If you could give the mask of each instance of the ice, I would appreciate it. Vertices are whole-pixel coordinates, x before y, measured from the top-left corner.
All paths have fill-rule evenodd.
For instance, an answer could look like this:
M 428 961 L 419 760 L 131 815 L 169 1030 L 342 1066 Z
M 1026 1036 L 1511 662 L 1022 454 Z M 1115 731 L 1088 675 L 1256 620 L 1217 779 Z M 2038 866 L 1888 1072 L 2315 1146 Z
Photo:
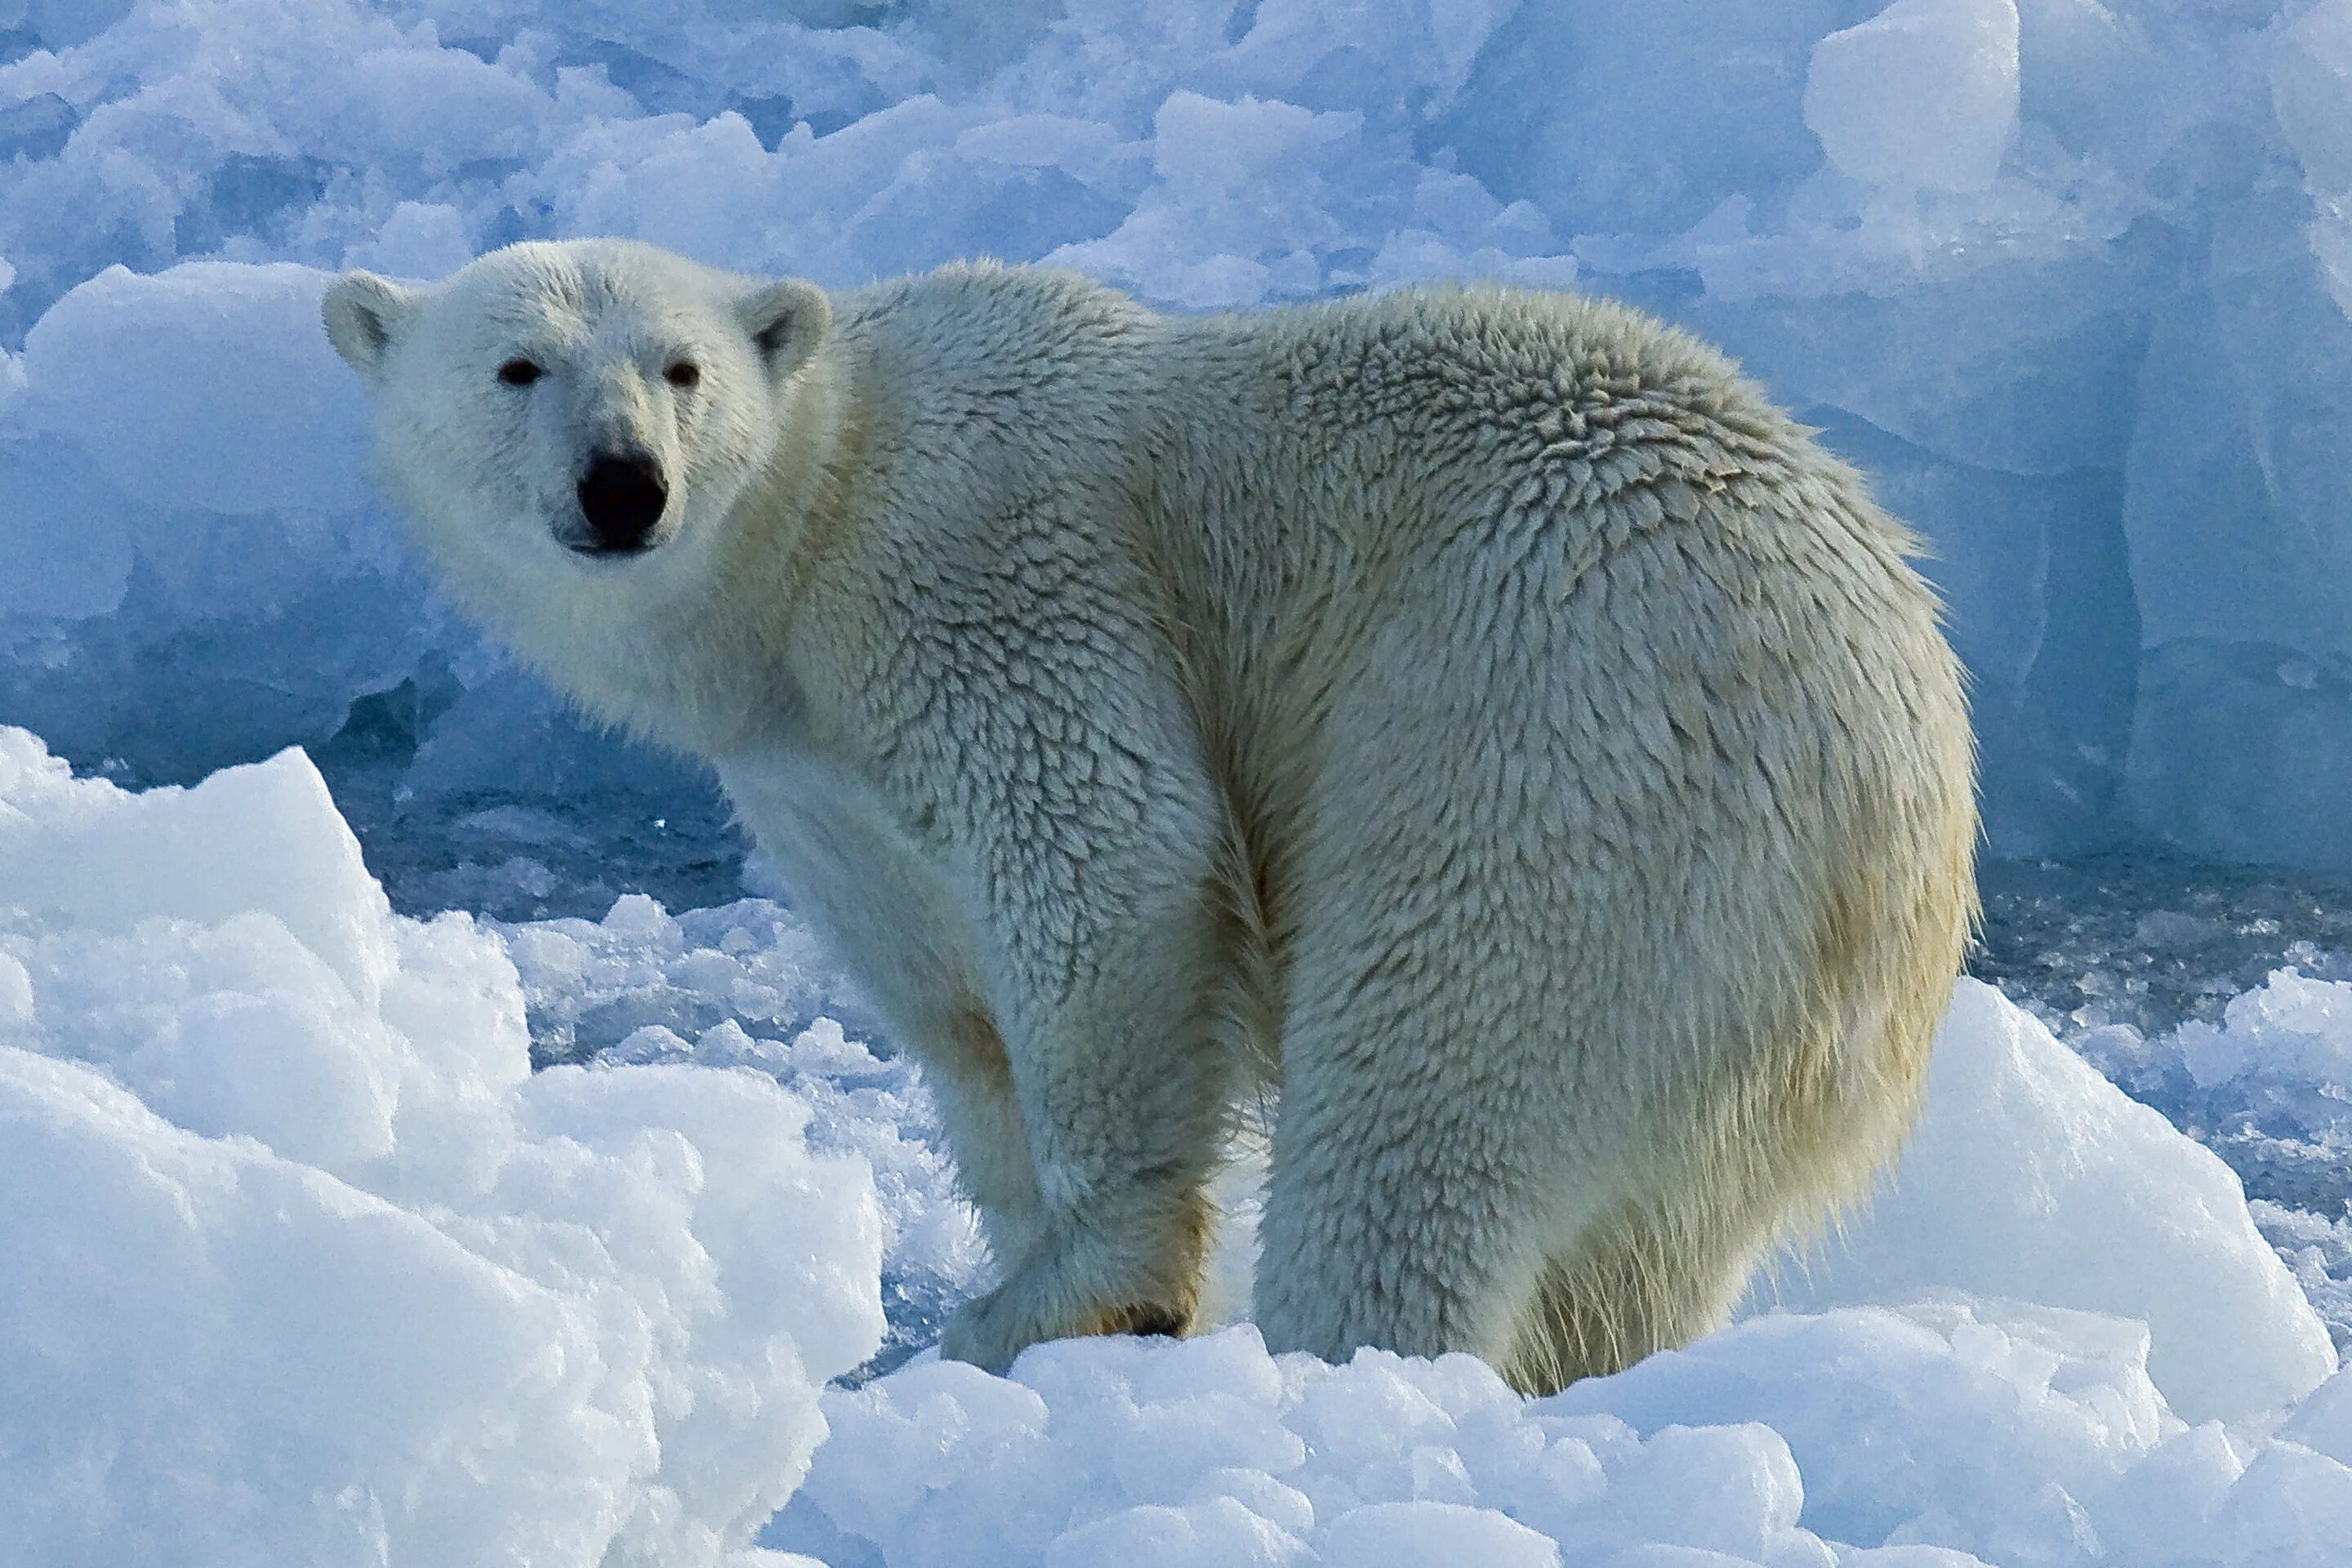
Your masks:
M 2193 1020 L 2181 1026 L 2177 1040 L 2191 1080 L 2200 1090 L 2260 1074 L 2284 1085 L 2306 1084 L 2320 1095 L 2352 1085 L 2352 984 L 2310 979 L 2289 968 L 2276 973 L 2262 990 L 2242 994 L 2228 1005 L 2221 1026 Z
M 1265 1520 L 1234 1499 L 1222 1498 L 1182 1509 L 1153 1505 L 1139 1506 L 1055 1539 L 1042 1560 L 1047 1568 L 1080 1568 L 1109 1561 L 1175 1568 L 1189 1564 L 1203 1568 L 1253 1568 L 1297 1563 L 1306 1556 L 1306 1548 L 1295 1536 Z M 1415 1562 L 1423 1559 L 1362 1555 L 1348 1559 L 1361 1562 Z
M 263 917 L 285 931 L 311 964 L 324 963 L 337 984 L 365 1005 L 376 1003 L 396 962 L 389 905 L 363 866 L 357 845 L 343 828 L 315 770 L 296 752 L 271 766 L 225 772 L 196 793 L 170 789 L 133 795 L 71 778 L 28 732 L 12 730 L 0 736 L 0 787 L 12 809 L 0 818 L 0 879 L 14 908 L 33 918 L 116 938 L 136 938 L 141 922 L 163 919 L 212 927 L 243 917 Z M 278 823 L 298 850 L 257 856 L 253 842 Z
M 1952 1299 L 1759 1319 L 1545 1401 L 1524 1402 L 1466 1357 L 1419 1363 L 1366 1351 L 1343 1366 L 1269 1355 L 1247 1325 L 1188 1342 L 1076 1341 L 1031 1350 L 1003 1380 L 954 1363 L 923 1363 L 824 1402 L 834 1432 L 803 1488 L 761 1539 L 849 1565 L 1136 1561 L 1139 1563 L 1618 1563 L 1899 1568 L 1988 1563 L 2352 1562 L 2336 1529 L 2352 1472 L 2311 1440 L 2334 1430 L 2325 1408 L 2277 1439 L 2179 1419 L 2148 1379 L 2138 1325 L 2094 1314 Z M 1170 1428 L 1203 1433 L 1203 1442 L 1160 1443 Z
M 1927 1106 L 1900 1163 L 1863 1215 L 1824 1243 L 1818 1257 L 1784 1266 L 1757 1289 L 1759 1299 L 1800 1309 L 1894 1300 L 1939 1288 L 2130 1317 L 2148 1325 L 2147 1366 L 2169 1405 L 2187 1420 L 2254 1421 L 2297 1400 L 2336 1370 L 2336 1358 L 2325 1325 L 2249 1215 L 2239 1179 L 2213 1153 L 2179 1132 L 2156 1111 L 2128 1099 L 2032 1018 L 1982 983 L 1964 979 L 1936 1047 Z M 2307 1023 L 2335 999 L 2303 996 L 2275 1009 Z M 2243 1014 L 2254 998 L 2231 1005 L 2242 1033 L 2255 1026 Z
M 37 1563 L 705 1563 L 742 1545 L 791 1489 L 824 1433 L 815 1391 L 872 1353 L 880 1335 L 877 1214 L 863 1163 L 808 1148 L 809 1105 L 762 1075 L 679 1065 L 530 1070 L 525 993 L 499 940 L 462 914 L 423 923 L 394 916 L 313 767 L 297 752 L 180 790 L 132 794 L 70 773 L 24 731 L 0 730 L 0 1293 L 11 1328 L 0 1348 L 0 1503 L 14 1558 Z
M 1730 199 L 1770 205 L 1822 166 L 1822 149 L 1802 122 L 1801 101 L 1807 61 L 1815 41 L 1868 13 L 1853 0 L 1790 0 L 1768 7 L 1603 0 L 1576 6 L 1517 5 L 1485 41 L 1462 90 L 1445 105 L 1440 125 L 1462 168 L 1503 200 L 1527 199 L 1568 234 L 1669 237 L 1692 228 Z
M 1325 205 L 1322 193 L 1331 173 L 1362 159 L 1360 113 L 1318 113 L 1287 103 L 1244 99 L 1232 103 L 1179 91 L 1163 103 L 1154 122 L 1153 167 L 1159 180 L 1127 222 L 1101 240 L 1060 248 L 1052 258 L 1132 287 L 1150 279 L 1172 303 L 1196 309 L 1231 308 L 1320 293 L 1326 286 L 1318 253 L 1349 237 L 1349 225 Z
M 373 239 L 353 247 L 347 255 L 352 265 L 394 277 L 438 279 L 464 265 L 475 252 L 463 213 L 450 204 L 405 201 L 399 204 Z
M 2352 1365 L 2352 1213 L 2339 1197 L 2315 1193 L 2316 1209 L 2331 1206 L 2344 1212 L 2344 1217 L 2330 1219 L 2323 1213 L 2260 1199 L 2250 1200 L 2249 1207 L 2264 1236 L 2289 1266 L 2304 1293 L 2328 1325 L 2341 1362 Z M 2333 1167 L 2340 1173 L 2343 1162 L 2336 1161 Z
M 115 267 L 80 286 L 44 315 L 26 341 L 23 364 L 30 393 L 12 410 L 25 430 L 66 440 L 131 501 L 155 509 L 269 515 L 295 522 L 302 514 L 351 512 L 365 503 L 360 471 L 365 447 L 362 401 L 351 377 L 312 331 L 323 281 L 309 268 L 195 263 L 145 278 Z M 257 451 L 273 454 L 267 464 L 252 461 Z
M 2282 130 L 2314 185 L 2329 193 L 2352 192 L 2352 130 L 2347 130 L 2344 114 L 2352 105 L 2352 6 L 2342 0 L 2326 0 L 2307 9 L 2285 28 L 2280 46 L 2270 52 L 2269 80 L 2273 103 Z
M 833 1436 L 818 1447 L 813 1391 L 874 1349 L 877 1251 L 897 1361 L 991 1271 L 913 1066 L 861 1038 L 875 1023 L 790 912 L 759 900 L 681 914 L 625 897 L 599 921 L 420 924 L 391 915 L 313 772 L 297 757 L 144 795 L 72 777 L 26 736 L 0 747 L 0 881 L 22 909 L 0 925 L 0 1077 L 14 1205 L 0 1247 L 32 1295 L 12 1304 L 47 1425 L 11 1437 L 50 1468 L 15 1474 L 54 1561 L 141 1561 L 120 1547 L 234 1486 L 248 1505 L 205 1504 L 201 1550 L 358 1562 L 377 1540 L 461 1563 L 531 1552 L 584 1562 L 605 1538 L 670 1561 L 713 1560 L 792 1494 L 762 1542 L 846 1568 L 861 1563 L 1645 1562 L 1666 1563 L 2004 1563 L 2337 1562 L 2346 1435 L 2326 1336 L 2213 1158 L 2117 1093 L 1990 988 L 1965 984 L 1940 1041 L 1927 1112 L 1890 1190 L 1826 1252 L 1780 1266 L 1778 1310 L 1551 1401 L 1522 1402 L 1478 1363 L 1362 1354 L 1344 1368 L 1269 1356 L 1246 1324 L 1188 1342 L 1076 1342 L 1033 1351 L 1007 1379 L 925 1359 L 820 1403 Z M 2284 974 L 2171 1047 L 2216 1089 L 2266 1076 L 2318 1110 L 2343 1059 L 2349 986 Z M 2267 1228 L 2324 1266 L 2345 1248 L 2326 1222 L 2273 1209 Z M 58 1484 L 94 1426 L 134 1447 L 99 1483 Z M 501 832 L 544 838 L 566 829 L 506 807 Z M 845 1152 L 871 1166 L 879 1213 L 835 1164 Z
M 2347 1208 L 2346 1173 L 2352 1168 L 2352 1110 L 2345 1089 L 2352 1079 L 2352 991 L 2343 962 L 2299 942 L 2289 953 L 2299 964 L 2273 972 L 2264 984 L 2230 999 L 2214 1018 L 2195 1017 L 2153 1037 L 2125 1023 L 2084 1029 L 2072 1043 L 2085 1058 L 2138 1099 L 2197 1134 L 2229 1163 L 2261 1199 L 2255 1216 L 2344 1342 L 2352 1342 L 2352 1209 Z
M 42 93 L 20 100 L 0 113 L 0 145 L 11 153 L 35 159 L 52 157 L 60 152 L 79 121 L 79 115 L 69 102 L 55 93 Z
M 2339 1470 L 2341 1379 L 2324 1323 L 2296 1289 L 2352 1250 L 2324 1218 L 2246 1201 L 2215 1157 L 2119 1093 L 2020 1008 L 1967 983 L 1941 1037 L 1927 1113 L 1887 1191 L 1825 1247 L 1776 1263 L 1739 1324 L 1622 1374 L 1528 1405 L 1466 1358 L 1422 1363 L 1367 1352 L 1343 1369 L 1269 1356 L 1247 1324 L 1187 1342 L 1079 1341 L 1035 1349 L 1004 1380 L 923 1356 L 826 1404 L 835 1435 L 765 1540 L 841 1565 L 1135 1560 L 1171 1563 L 1405 1561 L 1605 1561 L 1829 1565 L 1864 1547 L 1891 1563 L 2165 1563 L 2352 1561 L 2327 1531 Z M 541 922 L 508 929 L 541 1037 L 601 1059 L 747 1065 L 782 1079 L 813 1105 L 812 1144 L 866 1152 L 882 1194 L 894 1361 L 929 1338 L 945 1304 L 986 1284 L 992 1270 L 937 1152 L 938 1125 L 914 1068 L 811 1010 L 859 1011 L 853 996 L 820 991 L 824 960 L 786 910 L 756 901 L 673 918 L 647 900 L 624 900 L 603 922 Z M 2277 1053 L 2276 1079 L 2325 1103 L 2341 1001 L 2273 982 L 2229 1015 L 2248 1058 L 2294 1029 L 2307 1043 Z
M 1327 1560 L 1363 1564 L 1368 1568 L 1443 1568 L 1449 1564 L 1470 1560 L 1501 1568 L 1557 1568 L 1560 1559 L 1559 1545 L 1498 1511 L 1436 1501 L 1416 1500 L 1372 1504 L 1353 1510 L 1335 1521 L 1326 1535 L 1323 1552 Z
M 2282 1437 L 2294 1440 L 2347 1465 L 2352 1465 L 2352 1371 L 2338 1373 L 2313 1394 L 2279 1431 Z
M 1677 1430 L 1719 1431 L 1746 1421 L 1769 1428 L 1790 1457 L 1788 1488 L 1803 1498 L 1787 1521 L 1850 1544 L 1933 1543 L 1974 1552 L 1992 1562 L 2064 1559 L 2081 1539 L 2075 1510 L 2107 1490 L 2179 1422 L 2169 1420 L 2144 1370 L 2146 1341 L 2129 1323 L 2074 1314 L 1932 1300 L 1895 1311 L 1876 1308 L 1759 1319 L 1680 1352 L 1657 1357 L 1616 1378 L 1572 1389 L 1557 1400 L 1567 1410 L 1615 1415 L 1658 1443 Z
M 2352 537 L 2335 526 L 2352 395 L 2352 7 L 2266 0 L 1925 0 L 1532 5 L 1503 0 L 1194 0 L 1140 12 L 1087 0 L 1002 6 L 866 0 L 550 7 L 531 0 L 91 0 L 32 5 L 0 31 L 0 721 L 28 724 L 79 765 L 135 782 L 184 782 L 297 742 L 320 750 L 341 798 L 399 795 L 417 821 L 503 802 L 562 811 L 569 773 L 633 799 L 681 786 L 674 767 L 581 727 L 497 659 L 434 597 L 366 475 L 358 394 L 308 316 L 327 269 L 353 265 L 428 279 L 510 239 L 593 232 L 633 233 L 726 265 L 851 285 L 974 253 L 1079 267 L 1177 310 L 1240 308 L 1465 277 L 1622 294 L 1725 343 L 1924 529 L 1977 689 L 1991 847 L 2005 855 L 2066 854 L 2138 841 L 2284 865 L 2352 868 L 2352 846 L 2322 786 L 2352 751 L 2352 721 L 2326 698 L 2352 668 Z M 522 855 L 394 879 L 413 908 L 477 892 L 527 913 L 535 879 Z M 356 784 L 339 733 L 404 701 L 415 727 Z M 500 748 L 558 760 L 503 775 L 479 758 Z M 529 740 L 514 744 L 491 714 L 537 705 Z M 2278 667 L 2317 671 L 2315 686 L 2265 683 Z
M 878 1365 L 893 1364 L 933 1340 L 952 1304 L 983 1288 L 992 1275 L 976 1219 L 957 1194 L 935 1110 L 916 1067 L 903 1056 L 870 1046 L 874 1016 L 841 979 L 807 928 L 774 903 L 756 899 L 673 917 L 648 898 L 618 899 L 602 921 L 543 921 L 503 928 L 506 947 L 522 980 L 535 1059 L 614 1065 L 687 1062 L 759 1072 L 775 1079 L 811 1108 L 810 1145 L 855 1155 L 870 1168 L 880 1201 L 886 1258 L 882 1286 L 891 1326 Z
M 2333 784 L 2352 765 L 2352 662 L 2281 643 L 2183 637 L 2151 652 L 2144 662 L 2124 786 L 2136 816 L 2186 849 L 2220 861 L 2304 865 L 2341 872 L 2352 868 L 2352 832 Z
M 2019 102 L 2019 10 L 2013 0 L 1897 0 L 1869 21 L 1826 37 L 1813 49 L 1804 98 L 1804 121 L 1821 140 L 1832 165 L 1854 180 L 1902 193 L 1980 190 L 1992 182 L 2014 130 Z
M 115 268 L 79 286 L 44 315 L 25 342 L 23 388 L 0 435 L 0 560 L 31 568 L 0 591 L 12 632 L 37 639 L 0 667 L 5 717 L 34 719 L 58 745 L 88 759 L 131 758 L 133 775 L 182 779 L 300 738 L 323 742 L 342 724 L 354 695 L 411 677 L 427 649 L 457 641 L 424 604 L 415 571 L 373 508 L 360 469 L 366 439 L 357 392 L 314 328 L 321 276 L 308 268 L 196 263 L 149 278 Z

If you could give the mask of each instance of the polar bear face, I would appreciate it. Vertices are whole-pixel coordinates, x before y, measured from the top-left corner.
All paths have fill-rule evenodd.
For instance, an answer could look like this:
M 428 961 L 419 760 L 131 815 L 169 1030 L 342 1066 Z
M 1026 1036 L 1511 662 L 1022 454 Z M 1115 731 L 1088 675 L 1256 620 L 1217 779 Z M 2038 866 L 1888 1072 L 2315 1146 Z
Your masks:
M 625 240 L 520 244 L 478 258 L 435 288 L 410 288 L 362 271 L 344 275 L 327 290 L 321 311 L 333 345 L 369 384 L 377 408 L 380 455 L 438 565 L 466 598 L 513 611 L 518 596 L 563 596 L 577 605 L 584 576 L 600 584 L 591 597 L 632 599 L 684 588 L 709 564 L 727 514 L 775 453 L 791 387 L 826 333 L 831 315 L 823 291 L 801 281 L 755 282 Z

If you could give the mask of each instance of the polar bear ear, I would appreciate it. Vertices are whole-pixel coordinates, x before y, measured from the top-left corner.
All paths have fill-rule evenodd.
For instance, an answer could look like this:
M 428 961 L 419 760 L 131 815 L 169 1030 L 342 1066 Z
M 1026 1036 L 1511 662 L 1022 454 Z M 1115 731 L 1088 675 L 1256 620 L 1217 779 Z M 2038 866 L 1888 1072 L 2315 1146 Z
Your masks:
M 320 306 L 326 333 L 341 357 L 362 374 L 372 377 L 379 373 L 388 352 L 404 333 L 418 309 L 419 294 L 366 270 L 343 273 L 327 290 Z
M 823 289 L 800 279 L 780 279 L 756 288 L 738 300 L 739 318 L 773 379 L 780 382 L 804 363 L 822 341 L 831 323 L 831 305 Z

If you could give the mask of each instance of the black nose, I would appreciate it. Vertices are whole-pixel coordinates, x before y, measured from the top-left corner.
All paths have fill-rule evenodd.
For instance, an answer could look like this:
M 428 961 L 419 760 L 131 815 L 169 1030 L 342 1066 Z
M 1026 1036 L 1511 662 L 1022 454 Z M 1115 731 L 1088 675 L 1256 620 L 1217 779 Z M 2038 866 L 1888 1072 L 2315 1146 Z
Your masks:
M 576 487 L 579 503 L 596 551 L 624 552 L 641 549 L 664 511 L 667 492 L 654 460 L 642 454 L 599 456 Z

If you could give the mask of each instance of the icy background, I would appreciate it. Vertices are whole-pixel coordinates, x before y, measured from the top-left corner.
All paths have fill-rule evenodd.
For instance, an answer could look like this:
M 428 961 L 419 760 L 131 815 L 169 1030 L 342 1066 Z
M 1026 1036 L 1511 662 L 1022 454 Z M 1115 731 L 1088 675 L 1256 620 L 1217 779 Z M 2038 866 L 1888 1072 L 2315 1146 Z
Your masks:
M 578 884 L 557 819 L 583 795 L 693 840 L 674 901 L 723 897 L 733 866 L 705 785 L 677 768 L 586 736 L 430 601 L 362 477 L 357 390 L 310 322 L 322 269 L 355 264 L 428 279 L 509 239 L 602 231 L 642 236 L 717 263 L 849 285 L 973 253 L 1081 267 L 1172 309 L 1244 307 L 1450 276 L 1569 284 L 1631 298 L 1725 343 L 1927 531 L 1976 689 L 1993 848 L 2023 857 L 2156 842 L 2206 857 L 2352 872 L 2352 827 L 2336 783 L 2352 764 L 2352 536 L 2337 521 L 2352 471 L 2352 0 L 1590 0 L 1571 6 L 1497 0 L 807 0 L 551 5 L 539 0 L 0 0 L 0 716 L 126 781 L 184 781 L 296 742 L 314 748 L 368 840 L 399 815 L 467 816 L 457 862 L 520 910 Z M 393 868 L 404 905 L 469 901 L 445 867 Z
M 1615 1563 L 1655 1568 L 2352 1563 L 2352 0 L 1175 0 L 1145 8 L 1090 0 L 0 0 L 0 1561 L 37 1563 L 704 1563 L 1215 1565 Z M 1444 277 L 1500 278 L 1621 295 L 1725 343 L 1927 534 L 1975 689 L 1992 846 L 1988 947 L 1948 1023 L 1923 1131 L 1867 1218 L 1758 1281 L 1740 1325 L 1615 1378 L 1526 1404 L 1473 1363 L 1271 1360 L 1244 1325 L 1192 1343 L 1053 1346 L 1001 1378 L 908 1359 L 989 1270 L 919 1082 L 759 875 L 698 773 L 585 731 L 436 602 L 365 477 L 359 391 L 315 325 L 328 271 L 352 264 L 426 279 L 516 237 L 630 233 L 721 264 L 851 285 L 973 252 L 1080 267 L 1172 310 L 1245 307 Z M 1248 1268 L 1248 1159 L 1218 1278 L 1230 1305 Z

